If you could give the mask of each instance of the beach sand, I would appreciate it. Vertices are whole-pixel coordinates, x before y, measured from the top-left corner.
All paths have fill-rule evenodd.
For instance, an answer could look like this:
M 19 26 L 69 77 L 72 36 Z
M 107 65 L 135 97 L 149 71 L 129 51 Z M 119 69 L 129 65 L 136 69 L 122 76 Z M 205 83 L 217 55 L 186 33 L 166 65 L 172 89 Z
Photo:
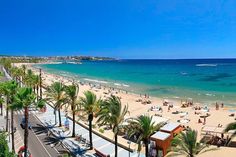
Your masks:
M 147 104 L 145 105 L 140 102 L 136 102 L 137 99 L 145 99 L 144 96 L 140 97 L 140 95 L 135 94 L 131 93 L 127 93 L 124 91 L 119 92 L 117 89 L 112 93 L 120 97 L 121 97 L 121 101 L 123 105 L 129 104 L 128 105 L 130 113 L 129 117 L 136 117 L 143 114 L 156 115 L 154 114 L 162 115 L 162 117 L 170 119 L 170 122 L 177 122 L 177 120 L 186 119 L 191 120 L 187 123 L 183 123 L 182 125 L 188 126 L 193 129 L 198 131 L 198 139 L 202 138 L 201 134 L 201 130 L 203 126 L 218 126 L 220 123 L 224 128 L 228 124 L 235 121 L 234 118 L 236 117 L 230 117 L 229 114 L 232 114 L 228 111 L 233 108 L 231 107 L 224 106 L 222 109 L 220 104 L 219 110 L 216 110 L 215 106 L 208 107 L 210 116 L 206 118 L 206 124 L 198 123 L 201 114 L 205 114 L 205 110 L 201 110 L 200 116 L 195 114 L 195 112 L 200 112 L 200 111 L 195 111 L 194 108 L 196 106 L 201 106 L 201 104 L 194 103 L 192 107 L 181 108 L 181 100 L 169 100 L 174 107 L 168 110 L 168 106 L 163 106 L 163 98 L 151 97 L 147 99 L 151 101 L 151 104 Z M 102 99 L 106 98 L 109 94 L 104 93 L 110 93 L 108 87 L 103 87 L 100 89 L 94 87 L 92 88 L 89 84 L 79 85 L 79 96 L 83 96 L 83 92 L 87 90 L 93 91 L 97 96 L 102 98 Z M 73 80 L 65 77 L 52 74 L 43 71 L 42 76 L 44 85 L 49 85 L 57 81 L 61 81 L 66 84 L 70 84 Z M 226 152 L 228 157 L 235 156 L 236 152 L 236 148 L 222 148 L 218 150 L 210 152 L 200 155 L 201 157 L 212 156 L 223 156 Z M 163 112 L 157 111 L 149 111 L 152 106 L 158 106 L 162 108 Z M 104 134 L 111 139 L 114 139 L 112 132 L 105 130 Z M 128 146 L 127 141 L 123 138 L 119 136 L 119 143 Z M 171 114 L 175 111 L 182 111 L 188 114 L 184 117 L 179 114 Z M 36 74 L 39 74 L 39 70 L 31 66 L 31 64 L 27 64 L 27 67 L 32 69 Z M 135 149 L 138 147 L 134 144 L 131 144 L 131 148 Z M 21 66 L 21 63 L 19 63 L 15 66 Z M 202 117 L 201 119 L 203 122 L 204 120 Z M 97 131 L 98 133 L 98 129 L 94 129 Z M 117 95 L 116 92 L 117 91 Z

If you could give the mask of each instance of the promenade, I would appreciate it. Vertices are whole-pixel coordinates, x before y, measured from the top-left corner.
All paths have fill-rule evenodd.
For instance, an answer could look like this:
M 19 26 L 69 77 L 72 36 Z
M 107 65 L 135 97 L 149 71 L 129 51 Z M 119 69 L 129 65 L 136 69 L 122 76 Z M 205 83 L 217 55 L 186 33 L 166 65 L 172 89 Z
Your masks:
M 50 129 L 54 136 L 57 136 L 62 139 L 62 143 L 76 156 L 82 155 L 85 151 L 86 149 L 85 145 L 76 141 L 75 138 L 71 138 L 72 128 L 72 122 L 69 118 L 67 119 L 64 112 L 61 113 L 62 121 L 63 125 L 65 123 L 66 119 L 69 121 L 69 131 L 64 132 L 62 131 L 63 129 L 55 126 L 55 119 L 54 110 L 50 105 L 46 105 L 47 109 L 45 113 L 36 113 L 36 115 L 40 121 L 45 125 L 43 126 L 50 128 Z M 93 133 L 93 145 L 95 149 L 103 153 L 103 154 L 110 155 L 111 157 L 115 155 L 114 152 L 114 144 L 111 142 Z M 77 123 L 76 124 L 75 126 L 76 130 L 76 135 L 81 135 L 87 142 L 89 139 L 89 131 Z M 137 157 L 139 153 L 135 152 L 131 152 L 123 148 L 119 147 L 118 148 L 118 156 L 121 157 Z M 141 153 L 140 157 L 144 156 Z M 57 133 L 61 131 L 62 133 Z

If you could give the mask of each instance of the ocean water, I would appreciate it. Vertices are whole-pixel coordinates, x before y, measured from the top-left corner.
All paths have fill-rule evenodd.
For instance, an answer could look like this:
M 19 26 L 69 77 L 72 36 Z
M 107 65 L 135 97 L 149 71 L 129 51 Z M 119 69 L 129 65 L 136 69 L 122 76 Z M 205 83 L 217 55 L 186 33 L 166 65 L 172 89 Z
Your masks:
M 215 59 L 209 60 L 206 59 L 202 60 L 128 60 L 106 61 L 83 61 L 82 64 L 54 64 L 38 65 L 49 72 L 70 76 L 81 81 L 86 81 L 105 85 L 123 89 L 139 94 L 144 94 L 145 93 L 157 97 L 175 99 L 187 99 L 191 98 L 195 101 L 207 104 L 217 102 L 215 101 L 223 102 L 227 105 L 236 105 L 236 59 Z

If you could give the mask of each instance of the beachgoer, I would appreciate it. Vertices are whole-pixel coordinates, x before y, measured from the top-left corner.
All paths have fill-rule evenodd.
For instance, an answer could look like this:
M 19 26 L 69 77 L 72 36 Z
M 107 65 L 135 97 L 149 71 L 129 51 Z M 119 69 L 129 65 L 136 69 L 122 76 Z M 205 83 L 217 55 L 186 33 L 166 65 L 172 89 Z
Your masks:
M 201 118 L 200 120 L 199 118 L 198 123 L 202 123 Z
M 217 143 L 217 147 L 220 147 L 222 143 L 221 139 L 219 139 Z
M 203 123 L 205 126 L 206 122 L 206 117 L 204 117 L 204 121 Z
M 220 109 L 219 108 L 219 105 L 216 101 L 216 110 Z
M 221 133 L 221 138 L 224 139 L 224 135 L 225 134 Z
M 159 109 L 162 114 L 163 110 L 163 109 L 161 108 Z

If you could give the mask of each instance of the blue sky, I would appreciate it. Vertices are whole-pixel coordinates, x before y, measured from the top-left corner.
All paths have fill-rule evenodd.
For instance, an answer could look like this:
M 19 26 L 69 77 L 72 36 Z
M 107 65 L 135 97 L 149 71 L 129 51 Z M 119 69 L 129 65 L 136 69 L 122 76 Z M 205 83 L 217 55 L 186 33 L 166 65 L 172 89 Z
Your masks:
M 229 58 L 236 57 L 236 0 L 19 0 L 0 0 L 0 54 L 17 55 L 34 55 L 38 56 L 61 55 L 81 55 L 108 56 L 122 58 Z

